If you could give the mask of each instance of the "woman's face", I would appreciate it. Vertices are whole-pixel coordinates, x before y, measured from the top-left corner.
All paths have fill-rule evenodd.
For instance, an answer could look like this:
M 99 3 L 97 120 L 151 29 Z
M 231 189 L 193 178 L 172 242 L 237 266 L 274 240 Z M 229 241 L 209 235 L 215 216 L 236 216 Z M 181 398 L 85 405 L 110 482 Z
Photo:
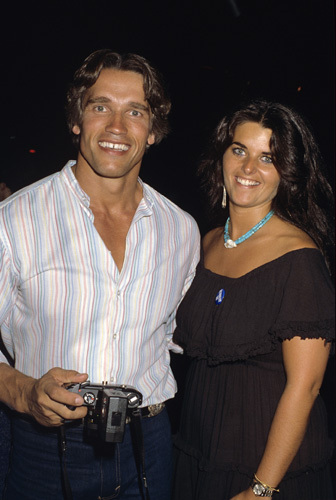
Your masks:
M 256 122 L 244 122 L 236 127 L 231 145 L 227 149 L 223 157 L 223 172 L 224 182 L 230 202 L 230 204 L 243 207 L 260 207 L 264 206 L 270 208 L 272 200 L 276 195 L 280 181 L 280 176 L 273 163 L 272 155 L 270 151 L 270 140 L 272 133 L 271 129 L 265 128 Z

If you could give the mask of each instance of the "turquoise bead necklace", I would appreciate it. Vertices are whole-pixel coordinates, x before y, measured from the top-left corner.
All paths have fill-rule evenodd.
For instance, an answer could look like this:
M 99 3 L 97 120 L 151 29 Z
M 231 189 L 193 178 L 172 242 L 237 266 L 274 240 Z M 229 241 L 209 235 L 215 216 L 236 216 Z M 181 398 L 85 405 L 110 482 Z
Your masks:
M 224 229 L 224 246 L 229 249 L 237 247 L 237 245 L 248 239 L 250 237 L 269 221 L 268 220 L 274 215 L 274 210 L 270 210 L 267 215 L 261 220 L 245 234 L 234 241 L 230 238 L 229 231 L 229 226 L 230 218 L 229 216 L 227 220 Z

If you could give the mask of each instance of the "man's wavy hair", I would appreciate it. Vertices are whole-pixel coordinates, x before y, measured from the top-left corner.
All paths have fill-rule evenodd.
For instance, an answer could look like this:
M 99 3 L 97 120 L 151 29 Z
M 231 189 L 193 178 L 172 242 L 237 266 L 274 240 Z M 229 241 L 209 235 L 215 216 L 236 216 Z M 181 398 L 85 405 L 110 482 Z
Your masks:
M 103 69 L 115 69 L 125 71 L 132 71 L 143 76 L 145 98 L 149 105 L 153 116 L 152 121 L 152 131 L 155 136 L 155 143 L 159 143 L 169 132 L 168 115 L 171 108 L 171 103 L 166 93 L 161 76 L 157 70 L 152 67 L 146 59 L 136 54 L 120 54 L 107 49 L 103 49 L 94 52 L 87 57 L 81 67 L 75 72 L 73 82 L 68 91 L 67 96 L 67 107 L 66 105 L 68 127 L 73 139 L 74 144 L 78 149 L 80 138 L 81 137 L 71 132 L 75 124 L 80 126 L 82 122 L 84 98 L 88 89 L 94 85 Z
M 330 265 L 334 258 L 334 213 L 333 209 L 334 201 L 332 189 L 326 178 L 324 167 L 320 152 L 309 126 L 297 112 L 292 109 L 281 104 L 264 100 L 255 100 L 244 104 L 222 119 L 216 128 L 210 143 L 208 153 L 204 156 L 198 171 L 210 205 L 210 213 L 217 218 L 218 225 L 223 225 L 228 213 L 222 209 L 220 219 L 218 218 L 223 190 L 223 154 L 232 143 L 235 130 L 238 125 L 248 122 L 258 122 L 262 127 L 271 129 L 270 148 L 274 165 L 280 176 L 280 182 L 277 193 L 272 202 L 272 207 L 278 216 L 300 228 L 310 235 L 322 252 Z

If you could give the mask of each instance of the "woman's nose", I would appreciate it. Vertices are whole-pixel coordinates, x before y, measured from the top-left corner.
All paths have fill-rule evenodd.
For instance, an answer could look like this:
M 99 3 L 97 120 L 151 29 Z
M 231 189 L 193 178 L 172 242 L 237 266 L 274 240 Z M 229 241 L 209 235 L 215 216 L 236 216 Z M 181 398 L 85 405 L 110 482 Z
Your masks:
M 250 157 L 244 161 L 243 165 L 242 169 L 243 168 L 244 173 L 249 174 L 255 172 L 256 168 L 256 160 Z

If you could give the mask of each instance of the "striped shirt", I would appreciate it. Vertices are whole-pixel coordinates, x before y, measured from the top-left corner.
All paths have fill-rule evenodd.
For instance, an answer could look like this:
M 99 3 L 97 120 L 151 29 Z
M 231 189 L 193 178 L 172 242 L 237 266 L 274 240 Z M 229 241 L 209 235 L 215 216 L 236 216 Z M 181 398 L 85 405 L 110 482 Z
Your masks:
M 0 204 L 0 323 L 3 340 L 8 351 L 15 359 L 15 368 L 28 375 L 37 378 L 56 366 L 88 373 L 92 383 L 130 384 L 143 393 L 143 406 L 160 402 L 173 397 L 176 391 L 176 384 L 169 365 L 169 349 L 178 350 L 172 341 L 177 306 L 191 283 L 199 257 L 199 231 L 193 218 L 139 179 L 143 189 L 143 197 L 137 209 L 127 235 L 123 269 L 119 271 L 110 253 L 95 228 L 89 198 L 79 185 L 71 169 L 75 162 L 71 161 L 61 171 L 19 191 Z M 0 353 L 0 361 L 7 362 L 5 357 Z

